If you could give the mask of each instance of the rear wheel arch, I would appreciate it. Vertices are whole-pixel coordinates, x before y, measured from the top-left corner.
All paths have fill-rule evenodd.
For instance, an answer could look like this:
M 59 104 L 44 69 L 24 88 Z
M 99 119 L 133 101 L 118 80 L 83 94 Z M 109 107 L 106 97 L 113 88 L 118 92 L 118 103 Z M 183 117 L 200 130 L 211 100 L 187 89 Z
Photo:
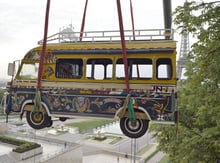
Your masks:
M 144 108 L 139 106 L 136 110 L 140 112 L 141 112 L 142 115 L 146 117 L 142 117 L 142 116 L 139 118 L 143 119 L 143 118 L 148 120 L 151 121 L 151 118 L 149 114 L 145 108 L 144 110 Z
M 134 108 L 136 118 L 145 119 L 149 120 L 150 122 L 151 120 L 151 118 L 149 114 L 146 109 L 145 109 L 142 107 L 138 106 L 135 110 Z M 128 109 L 125 110 L 122 106 L 115 114 L 115 117 L 122 118 L 122 117 L 126 117 L 128 114 Z
M 20 113 L 23 113 L 25 111 L 33 111 L 34 107 L 33 109 L 34 105 L 34 100 L 30 99 L 25 100 L 22 104 L 21 111 Z M 44 109 L 39 111 L 42 112 L 47 112 L 45 113 L 49 116 L 51 116 L 50 110 L 48 106 L 48 104 L 44 103 L 46 102 L 42 100 L 41 102 L 41 106 L 42 105 Z
M 32 103 L 26 103 L 26 105 L 24 105 L 23 111 L 26 111 L 26 119 L 29 125 L 30 126 L 35 129 L 43 129 L 43 128 L 52 126 L 53 123 L 51 117 L 48 113 L 49 113 L 47 105 L 42 101 L 41 102 L 41 107 L 39 111 L 36 111 L 36 109 L 34 109 L 34 105 L 33 101 Z

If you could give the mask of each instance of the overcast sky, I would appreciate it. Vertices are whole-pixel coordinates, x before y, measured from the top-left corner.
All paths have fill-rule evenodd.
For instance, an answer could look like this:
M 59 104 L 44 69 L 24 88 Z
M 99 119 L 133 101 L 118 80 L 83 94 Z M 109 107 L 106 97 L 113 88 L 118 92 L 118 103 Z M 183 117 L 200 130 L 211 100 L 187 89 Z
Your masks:
M 0 78 L 8 78 L 7 73 L 7 66 L 9 62 L 13 62 L 15 60 L 21 60 L 26 53 L 28 51 L 37 45 L 37 42 L 43 38 L 44 21 L 46 4 L 46 0 L 0 0 L 0 45 L 1 49 L 0 72 Z M 76 32 L 80 31 L 81 24 L 85 1 L 86 0 L 51 0 L 49 25 L 48 34 L 49 35 L 59 32 L 59 29 L 72 23 Z M 87 9 L 86 22 L 84 31 L 105 30 L 118 30 L 119 28 L 118 22 L 116 0 L 89 0 Z M 164 28 L 163 15 L 162 0 L 132 0 L 135 26 L 135 29 L 160 29 Z M 131 24 L 129 4 L 129 0 L 121 0 L 122 11 L 123 15 L 124 29 L 131 29 Z M 172 10 L 181 5 L 186 1 L 184 0 L 172 0 Z M 180 37 L 175 37 L 180 45 Z

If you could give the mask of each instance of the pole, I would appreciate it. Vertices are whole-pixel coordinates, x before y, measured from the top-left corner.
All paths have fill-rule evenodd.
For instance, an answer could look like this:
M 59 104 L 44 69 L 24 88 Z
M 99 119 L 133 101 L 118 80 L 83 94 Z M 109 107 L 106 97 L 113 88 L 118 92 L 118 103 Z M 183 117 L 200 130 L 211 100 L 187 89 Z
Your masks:
M 134 155 L 133 159 L 133 163 L 137 162 L 136 161 L 136 139 L 134 139 L 134 146 L 133 153 L 134 151 L 133 157 Z

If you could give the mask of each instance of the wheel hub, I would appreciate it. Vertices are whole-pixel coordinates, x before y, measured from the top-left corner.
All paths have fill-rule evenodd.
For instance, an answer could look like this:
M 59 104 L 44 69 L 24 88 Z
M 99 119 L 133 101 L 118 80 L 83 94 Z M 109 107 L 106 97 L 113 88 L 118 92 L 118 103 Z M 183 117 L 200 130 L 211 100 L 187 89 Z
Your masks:
M 43 114 L 41 113 L 32 113 L 31 115 L 33 122 L 38 123 L 40 123 L 41 122 L 43 118 Z
M 139 128 L 140 124 L 138 121 L 129 121 L 129 123 L 128 124 L 130 129 L 135 130 Z

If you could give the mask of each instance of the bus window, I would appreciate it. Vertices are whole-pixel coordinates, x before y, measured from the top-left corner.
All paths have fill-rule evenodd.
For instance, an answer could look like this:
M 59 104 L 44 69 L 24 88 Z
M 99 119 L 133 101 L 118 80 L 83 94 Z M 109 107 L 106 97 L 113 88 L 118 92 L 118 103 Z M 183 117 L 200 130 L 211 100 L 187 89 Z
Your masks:
M 24 78 L 36 79 L 38 75 L 38 71 L 39 63 L 24 63 L 22 66 L 21 71 L 20 69 L 19 77 Z
M 87 61 L 86 68 L 86 77 L 90 79 L 100 80 L 107 79 L 111 79 L 112 77 L 112 68 L 113 68 L 112 64 L 112 60 L 108 59 L 90 59 Z
M 116 78 L 119 79 L 125 79 L 124 64 L 122 59 L 118 59 L 116 63 Z
M 167 58 L 160 58 L 162 59 L 158 59 L 156 63 L 157 67 L 157 79 L 171 79 L 172 77 L 172 67 L 171 60 Z
M 153 75 L 153 71 L 152 60 L 144 58 L 137 58 L 139 59 L 133 58 L 129 58 L 128 61 L 128 69 L 129 79 L 151 79 Z M 124 67 L 123 60 L 121 59 L 119 59 L 116 64 L 116 77 L 119 79 L 123 79 L 125 78 Z
M 56 63 L 56 77 L 59 78 L 81 78 L 82 76 L 82 69 L 83 61 L 80 59 L 58 59 Z
M 148 59 L 140 58 L 142 59 L 129 59 L 129 67 L 131 67 L 131 72 L 130 70 L 131 74 L 130 72 L 131 79 L 151 79 L 153 75 L 153 71 L 152 60 Z

